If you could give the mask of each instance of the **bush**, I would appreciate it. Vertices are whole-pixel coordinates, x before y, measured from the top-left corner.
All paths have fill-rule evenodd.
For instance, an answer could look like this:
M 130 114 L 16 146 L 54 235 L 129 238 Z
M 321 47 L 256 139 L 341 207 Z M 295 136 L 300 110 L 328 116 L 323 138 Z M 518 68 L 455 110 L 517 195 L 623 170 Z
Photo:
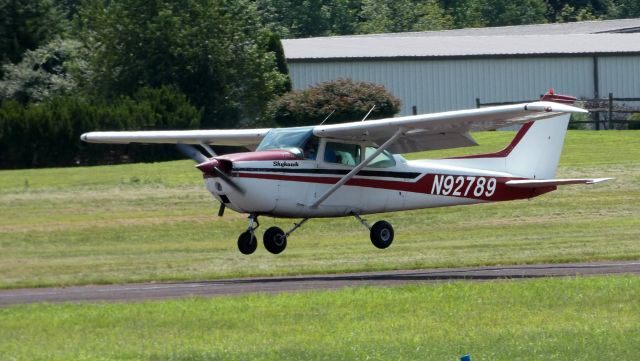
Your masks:
M 635 113 L 630 116 L 629 115 L 628 122 L 629 120 L 628 127 L 630 129 L 636 130 L 640 129 L 640 113 Z
M 280 97 L 275 99 L 268 104 L 263 116 L 263 122 L 285 126 L 292 126 L 315 125 L 319 124 L 333 111 L 333 115 L 327 120 L 326 124 L 361 120 L 375 104 L 374 109 L 367 119 L 378 119 L 392 116 L 400 111 L 400 101 L 387 91 L 383 86 L 370 83 L 358 82 L 348 79 L 340 79 L 323 83 L 305 90 L 289 92 Z
M 24 106 L 13 100 L 5 100 L 0 103 L 0 168 L 10 168 L 60 166 L 79 164 L 100 164 L 127 161 L 153 161 L 179 158 L 174 146 L 112 145 L 86 144 L 79 139 L 81 133 L 96 130 L 182 129 L 196 128 L 200 125 L 201 113 L 190 104 L 184 95 L 169 86 L 156 89 L 143 87 L 131 98 L 122 96 L 112 103 L 100 102 L 92 103 L 77 97 L 67 96 L 56 97 L 37 104 L 31 103 Z

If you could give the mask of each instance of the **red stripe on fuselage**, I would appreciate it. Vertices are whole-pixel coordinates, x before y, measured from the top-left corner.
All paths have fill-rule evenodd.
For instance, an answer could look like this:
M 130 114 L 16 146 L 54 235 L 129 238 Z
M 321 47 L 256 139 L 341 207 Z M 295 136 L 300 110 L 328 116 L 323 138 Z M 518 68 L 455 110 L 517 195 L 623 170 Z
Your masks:
M 426 174 L 414 182 L 384 180 L 367 178 L 353 178 L 344 185 L 370 188 L 445 196 L 478 199 L 486 201 L 503 201 L 532 198 L 554 190 L 555 186 L 536 188 L 518 188 L 510 187 L 505 184 L 507 181 L 522 178 L 456 175 L 440 174 Z M 340 178 L 334 177 L 326 177 L 262 173 L 241 172 L 236 175 L 240 178 L 248 178 L 263 179 L 331 185 L 336 184 Z M 475 181 L 484 177 L 485 187 L 489 179 L 495 179 L 495 189 L 489 197 L 484 190 L 480 196 L 476 196 L 472 193 L 477 185 L 470 183 L 471 177 Z M 454 183 L 448 192 L 442 191 L 438 193 L 432 193 L 434 189 L 434 182 L 436 177 L 454 177 Z M 459 177 L 464 178 L 462 185 L 456 184 L 455 179 Z M 468 186 L 470 191 L 465 192 Z M 456 192 L 460 192 L 459 196 Z

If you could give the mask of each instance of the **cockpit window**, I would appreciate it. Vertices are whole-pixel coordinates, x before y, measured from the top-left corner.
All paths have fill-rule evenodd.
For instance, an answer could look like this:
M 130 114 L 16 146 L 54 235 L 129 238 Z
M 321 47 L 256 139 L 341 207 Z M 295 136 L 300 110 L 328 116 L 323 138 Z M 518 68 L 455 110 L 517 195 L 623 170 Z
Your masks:
M 373 159 L 368 165 L 368 167 L 383 168 L 395 166 L 396 163 L 391 153 L 385 150 L 380 154 Z M 373 147 L 365 147 L 365 158 L 367 158 L 374 153 L 377 149 Z
M 313 127 L 298 127 L 296 128 L 275 128 L 270 130 L 265 136 L 257 148 L 256 151 L 275 150 L 288 150 L 298 155 L 302 154 L 303 147 L 309 139 L 313 137 L 312 131 Z
M 326 162 L 333 163 L 337 163 L 350 166 L 354 166 L 360 163 L 360 145 L 356 144 L 349 144 L 341 143 L 327 142 L 325 147 L 324 160 Z

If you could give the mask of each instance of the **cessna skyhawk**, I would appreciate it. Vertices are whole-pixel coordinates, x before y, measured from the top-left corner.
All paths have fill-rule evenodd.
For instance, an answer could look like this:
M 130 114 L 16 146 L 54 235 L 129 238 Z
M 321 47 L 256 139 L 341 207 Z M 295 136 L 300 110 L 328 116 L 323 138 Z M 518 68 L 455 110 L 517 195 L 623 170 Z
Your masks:
M 571 113 L 588 112 L 572 105 L 576 98 L 554 94 L 551 90 L 538 101 L 526 103 L 329 125 L 264 129 L 158 131 L 92 132 L 81 135 L 83 141 L 95 143 L 166 143 L 175 144 L 198 163 L 197 167 L 203 174 L 207 189 L 221 204 L 219 215 L 223 214 L 225 207 L 250 215 L 248 229 L 239 236 L 237 243 L 240 252 L 251 255 L 257 248 L 256 230 L 259 215 L 302 219 L 286 232 L 276 226 L 264 231 L 263 244 L 270 253 L 279 254 L 285 249 L 289 236 L 311 218 L 353 216 L 369 230 L 371 242 L 380 249 L 389 248 L 394 238 L 394 230 L 390 223 L 382 220 L 370 225 L 361 216 L 375 213 L 533 198 L 556 189 L 558 185 L 596 183 L 610 179 L 554 179 Z M 399 154 L 477 145 L 469 132 L 492 130 L 513 125 L 523 125 L 506 148 L 500 152 L 442 159 L 407 160 Z M 216 155 L 209 145 L 241 146 L 253 151 L 233 154 Z M 205 156 L 196 146 L 206 151 Z

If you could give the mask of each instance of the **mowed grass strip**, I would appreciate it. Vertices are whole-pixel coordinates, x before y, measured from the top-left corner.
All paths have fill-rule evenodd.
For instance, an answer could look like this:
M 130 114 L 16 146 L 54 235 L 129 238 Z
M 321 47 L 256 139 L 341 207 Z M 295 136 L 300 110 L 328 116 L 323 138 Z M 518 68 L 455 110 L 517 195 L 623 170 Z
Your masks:
M 639 259 L 640 253 L 640 131 L 589 132 L 571 131 L 567 138 L 558 177 L 616 177 L 615 181 L 592 186 L 570 186 L 533 200 L 413 211 L 367 216 L 369 220 L 387 219 L 396 227 L 396 240 L 390 249 L 379 250 L 370 245 L 368 232 L 352 218 L 312 220 L 290 237 L 287 250 L 276 257 L 261 248 L 252 256 L 240 255 L 236 247 L 237 236 L 247 227 L 246 216 L 228 211 L 224 218 L 215 217 L 218 205 L 204 188 L 200 174 L 190 161 L 76 168 L 0 171 L 0 288 L 169 280 L 206 279 L 243 276 L 282 275 L 392 269 L 573 261 Z M 410 158 L 436 157 L 499 150 L 513 138 L 514 132 L 487 132 L 476 135 L 482 147 L 410 155 Z M 278 220 L 262 217 L 260 232 L 272 225 L 289 228 L 294 220 Z
M 481 282 L 477 283 L 460 282 L 387 288 L 353 288 L 336 291 L 189 299 L 122 304 L 25 305 L 0 309 L 0 358 L 8 360 L 338 360 L 457 360 L 461 355 L 471 354 L 474 360 L 633 360 L 640 351 L 640 279 L 633 276 L 600 277 Z

